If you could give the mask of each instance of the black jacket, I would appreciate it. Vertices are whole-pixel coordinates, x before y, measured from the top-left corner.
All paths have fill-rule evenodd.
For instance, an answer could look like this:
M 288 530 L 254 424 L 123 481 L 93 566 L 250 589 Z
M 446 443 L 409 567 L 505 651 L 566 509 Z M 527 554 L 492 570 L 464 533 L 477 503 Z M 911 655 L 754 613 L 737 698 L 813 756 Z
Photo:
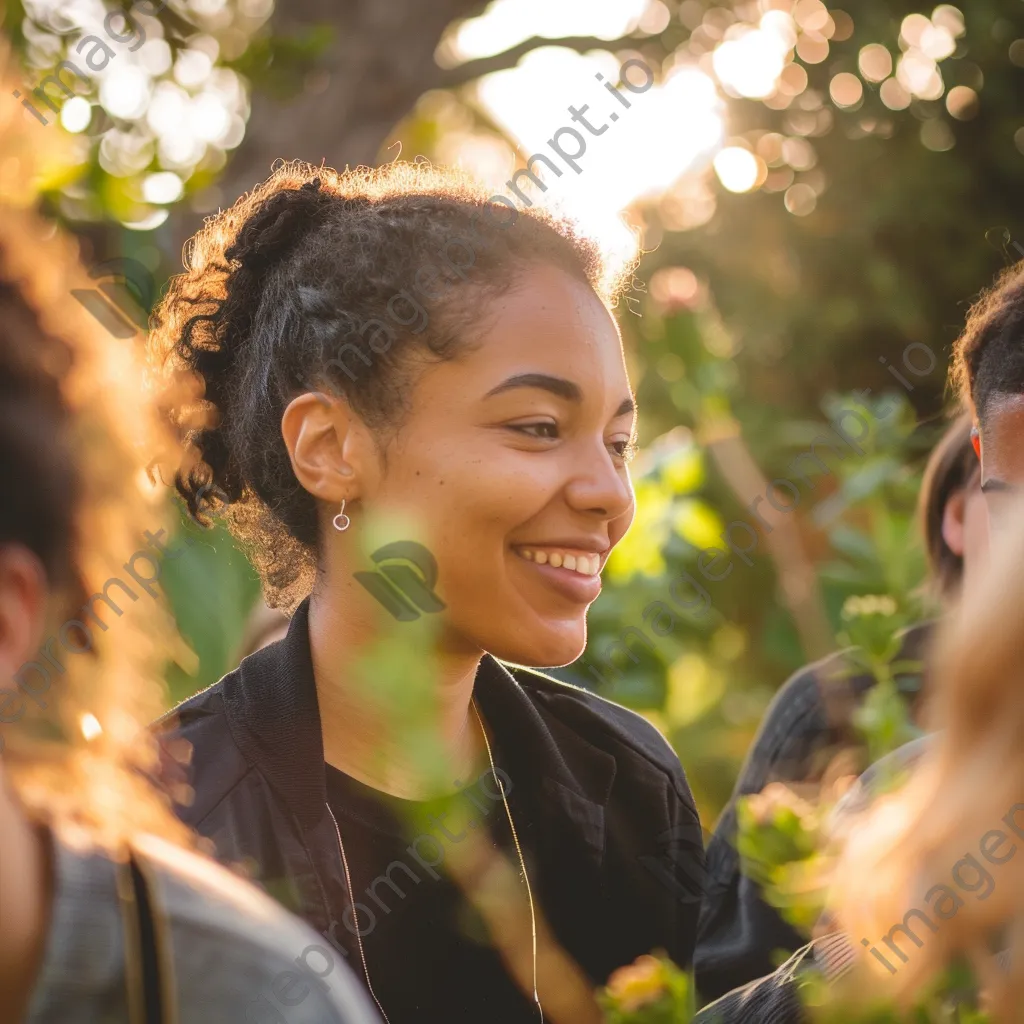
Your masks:
M 725 809 L 708 846 L 706 892 L 695 959 L 700 992 L 705 999 L 716 999 L 727 992 L 772 974 L 779 950 L 789 955 L 804 945 L 808 940 L 763 899 L 759 884 L 743 874 L 735 846 L 738 798 L 762 791 L 770 782 L 811 782 L 819 780 L 831 757 L 841 748 L 860 744 L 851 716 L 875 683 L 875 677 L 854 667 L 842 651 L 803 668 L 783 685 L 769 707 Z M 897 661 L 922 662 L 935 625 L 926 622 L 905 632 Z M 913 711 L 922 686 L 920 677 L 906 673 L 896 678 Z M 763 995 L 767 987 L 756 990 Z
M 486 655 L 477 674 L 474 696 L 497 741 L 519 798 L 530 806 L 541 872 L 535 886 L 543 912 L 559 941 L 597 985 L 613 970 L 658 947 L 682 966 L 692 962 L 703 879 L 704 856 L 695 805 L 679 760 L 659 733 L 641 717 L 588 692 L 528 670 L 508 668 Z M 256 882 L 338 945 L 351 939 L 341 920 L 348 903 L 338 842 L 326 800 L 324 758 L 309 644 L 307 600 L 297 609 L 286 638 L 249 656 L 217 683 L 184 702 L 157 724 L 162 735 L 186 739 L 193 748 L 188 780 L 195 793 L 194 802 L 179 813 L 185 822 L 214 843 L 218 860 L 247 864 Z

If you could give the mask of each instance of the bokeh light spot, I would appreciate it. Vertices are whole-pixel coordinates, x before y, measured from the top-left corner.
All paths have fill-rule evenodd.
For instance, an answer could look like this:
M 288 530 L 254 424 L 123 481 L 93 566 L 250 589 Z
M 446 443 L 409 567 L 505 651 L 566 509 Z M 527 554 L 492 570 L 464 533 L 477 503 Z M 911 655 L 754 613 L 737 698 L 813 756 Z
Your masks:
M 756 150 L 769 167 L 775 167 L 784 163 L 783 150 L 784 136 L 776 132 L 770 132 L 761 136 L 756 143 Z
M 806 64 L 818 64 L 824 62 L 829 54 L 829 44 L 827 40 L 804 34 L 800 38 L 796 47 L 797 54 Z
M 765 98 L 774 91 L 775 84 L 784 67 L 784 54 L 776 36 L 759 30 L 750 30 L 741 36 L 726 40 L 714 50 L 712 64 L 715 73 L 722 85 L 747 98 Z
M 61 109 L 60 116 L 61 123 L 66 130 L 73 133 L 81 132 L 88 126 L 92 118 L 92 107 L 89 101 L 83 96 L 75 96 L 65 102 Z
M 210 75 L 213 69 L 213 62 L 209 55 L 199 50 L 192 49 L 182 51 L 178 56 L 174 66 L 174 78 L 184 87 L 195 87 L 201 85 Z
M 854 29 L 854 25 L 853 20 L 847 12 L 839 9 L 834 9 L 829 13 L 834 25 L 833 33 L 831 38 L 836 41 L 844 41 L 852 37 Z
M 954 5 L 942 4 L 934 9 L 931 20 L 934 25 L 944 28 L 956 39 L 965 33 L 965 23 L 963 13 Z
M 151 89 L 151 81 L 149 76 L 140 66 L 125 65 L 112 70 L 104 77 L 100 86 L 99 98 L 102 105 L 112 116 L 128 120 L 140 117 L 145 111 L 150 101 Z
M 946 98 L 946 108 L 952 116 L 960 120 L 969 120 L 977 115 L 980 105 L 978 94 L 971 88 L 964 86 L 955 86 L 948 94 Z
M 837 106 L 846 107 L 852 107 L 859 103 L 863 96 L 863 86 L 859 78 L 851 73 L 844 72 L 833 76 L 829 88 L 831 98 Z
M 924 54 L 934 60 L 939 61 L 951 55 L 956 50 L 956 44 L 952 35 L 945 27 L 930 25 L 922 34 L 919 46 Z
M 908 92 L 922 99 L 933 100 L 940 98 L 944 89 L 941 75 L 934 61 L 917 51 L 910 51 L 902 56 L 897 67 L 896 77 Z
M 863 47 L 858 56 L 858 67 L 863 77 L 870 82 L 881 82 L 891 75 L 893 67 L 892 55 L 886 47 L 876 42 Z
M 791 186 L 785 193 L 784 202 L 786 210 L 797 216 L 806 216 L 813 212 L 817 203 L 817 197 L 814 191 L 808 184 L 798 183 Z
M 713 166 L 723 186 L 730 191 L 738 193 L 747 192 L 755 186 L 759 175 L 758 158 L 748 150 L 740 147 L 726 147 L 715 156 Z
M 894 77 L 883 82 L 880 91 L 880 97 L 885 106 L 892 110 L 903 110 L 909 106 L 912 98 L 910 92 Z
M 660 0 L 654 0 L 641 16 L 637 27 L 643 32 L 653 35 L 659 34 L 667 28 L 671 20 L 671 13 L 665 3 Z
M 812 145 L 803 138 L 794 137 L 785 139 L 782 144 L 782 156 L 786 163 L 796 171 L 805 171 L 815 166 L 817 162 L 817 156 Z
M 907 47 L 916 47 L 920 45 L 923 36 L 927 30 L 933 27 L 931 21 L 925 15 L 918 13 L 913 13 L 906 16 L 902 21 L 899 35 L 901 43 L 905 43 Z
M 784 68 L 777 85 L 778 91 L 784 95 L 791 97 L 798 96 L 806 90 L 808 83 L 808 77 L 805 68 L 797 63 L 791 63 Z
M 153 76 L 163 75 L 171 68 L 173 61 L 172 53 L 169 45 L 164 38 L 154 38 L 146 41 L 139 50 L 138 57 L 145 69 Z
M 684 267 L 664 267 L 656 271 L 652 276 L 650 283 L 650 295 L 661 306 L 667 308 L 691 307 L 699 293 L 699 281 L 691 269 Z
M 150 175 L 144 180 L 142 188 L 144 198 L 148 203 L 163 204 L 173 203 L 182 196 L 184 190 L 181 178 L 173 172 L 167 171 Z
M 797 24 L 806 32 L 820 32 L 828 23 L 830 19 L 827 9 L 821 0 L 798 0 L 793 9 L 793 17 Z

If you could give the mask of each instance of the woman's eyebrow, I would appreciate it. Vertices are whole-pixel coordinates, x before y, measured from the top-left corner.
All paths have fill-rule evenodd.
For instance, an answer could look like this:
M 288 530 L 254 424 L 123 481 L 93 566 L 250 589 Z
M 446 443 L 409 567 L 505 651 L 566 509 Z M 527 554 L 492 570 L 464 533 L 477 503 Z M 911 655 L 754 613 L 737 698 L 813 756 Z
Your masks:
M 507 379 L 487 393 L 484 397 L 489 397 L 518 388 L 535 388 L 548 391 L 564 399 L 575 402 L 582 402 L 582 392 L 579 386 L 575 383 L 566 379 L 538 373 L 526 373 L 515 375 Z
M 995 478 L 991 478 L 982 484 L 981 491 L 985 493 L 1002 492 L 1014 492 L 1019 490 L 1020 488 L 1008 482 Z
M 578 403 L 582 401 L 582 391 L 576 383 L 567 379 L 539 373 L 525 373 L 511 376 L 491 390 L 483 397 L 487 398 L 517 388 L 534 388 L 548 391 L 563 399 Z M 624 399 L 614 414 L 615 418 L 635 412 L 635 402 L 632 395 Z

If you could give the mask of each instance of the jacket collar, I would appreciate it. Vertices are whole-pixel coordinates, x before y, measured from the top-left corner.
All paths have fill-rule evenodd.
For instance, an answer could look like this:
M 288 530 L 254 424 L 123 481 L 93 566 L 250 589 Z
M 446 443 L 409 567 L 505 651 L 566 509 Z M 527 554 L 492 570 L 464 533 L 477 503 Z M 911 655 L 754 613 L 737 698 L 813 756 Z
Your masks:
M 327 802 L 322 736 L 309 642 L 307 598 L 298 606 L 285 638 L 245 658 L 237 670 L 224 678 L 223 698 L 234 738 L 247 762 L 259 770 L 308 832 L 323 818 Z M 555 716 L 533 688 L 528 693 L 504 666 L 486 654 L 478 671 L 473 694 L 494 737 L 498 764 L 509 774 L 513 786 L 533 793 L 541 827 L 548 822 L 570 823 L 576 835 L 599 854 L 604 844 L 604 811 L 615 774 L 615 757 L 589 743 L 573 725 L 571 709 L 580 702 L 571 696 L 553 698 L 564 702 L 566 713 Z M 555 692 L 563 685 L 551 680 Z

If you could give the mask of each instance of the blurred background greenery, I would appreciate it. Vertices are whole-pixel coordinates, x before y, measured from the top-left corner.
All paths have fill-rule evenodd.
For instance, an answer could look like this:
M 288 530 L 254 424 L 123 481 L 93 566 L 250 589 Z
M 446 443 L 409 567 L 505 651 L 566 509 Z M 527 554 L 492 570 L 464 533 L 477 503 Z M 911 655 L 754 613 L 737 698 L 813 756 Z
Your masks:
M 641 411 L 637 523 L 606 569 L 606 588 L 592 610 L 586 658 L 557 673 L 644 712 L 679 752 L 707 822 L 718 813 L 769 699 L 795 667 L 834 648 L 844 600 L 855 594 L 889 594 L 907 622 L 929 612 L 919 590 L 925 564 L 912 517 L 923 460 L 942 428 L 947 357 L 971 297 L 1016 254 L 1011 241 L 1024 235 L 1017 187 L 1024 165 L 1024 6 L 1019 0 L 973 0 L 962 8 L 890 0 L 845 0 L 842 10 L 815 0 L 558 0 L 373 0 L 173 0 L 136 3 L 127 26 L 97 0 L 6 0 L 2 27 L 20 61 L 26 95 L 66 57 L 88 71 L 85 80 L 64 74 L 73 98 L 49 86 L 60 117 L 37 101 L 51 131 L 69 134 L 73 156 L 47 182 L 46 208 L 81 237 L 87 264 L 127 256 L 161 284 L 180 268 L 181 245 L 208 215 L 266 176 L 274 159 L 297 157 L 338 167 L 420 156 L 466 166 L 501 192 L 505 181 L 569 119 L 569 103 L 609 113 L 595 74 L 614 80 L 623 61 L 639 57 L 657 78 L 606 136 L 591 139 L 579 173 L 546 178 L 550 199 L 612 247 L 641 243 L 643 258 L 620 318 Z M 644 607 L 668 599 L 668 581 L 695 561 L 773 480 L 782 477 L 842 404 L 864 403 L 863 390 L 900 402 L 888 415 L 860 407 L 871 433 L 856 453 L 800 487 L 801 505 L 762 534 L 753 559 L 707 587 L 714 608 L 702 617 L 680 615 L 671 631 L 608 671 L 603 684 L 589 671 L 628 627 L 645 628 Z M 164 565 L 163 581 L 187 647 L 167 672 L 171 700 L 178 701 L 232 667 L 246 617 L 260 593 L 255 575 L 226 532 L 181 525 L 198 539 L 183 557 Z M 913 342 L 935 353 L 935 369 L 914 377 L 902 359 Z M 147 309 L 154 297 L 129 279 L 127 289 Z

